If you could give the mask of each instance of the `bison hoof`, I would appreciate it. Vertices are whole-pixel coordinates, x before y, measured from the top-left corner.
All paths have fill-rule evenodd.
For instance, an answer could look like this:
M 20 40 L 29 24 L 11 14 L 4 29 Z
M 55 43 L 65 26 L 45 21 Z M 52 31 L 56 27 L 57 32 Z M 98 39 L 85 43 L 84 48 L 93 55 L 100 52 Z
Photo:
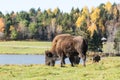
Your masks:
M 61 67 L 66 67 L 63 65 L 61 65 Z
M 75 67 L 73 66 L 75 65 L 71 64 L 72 67 Z

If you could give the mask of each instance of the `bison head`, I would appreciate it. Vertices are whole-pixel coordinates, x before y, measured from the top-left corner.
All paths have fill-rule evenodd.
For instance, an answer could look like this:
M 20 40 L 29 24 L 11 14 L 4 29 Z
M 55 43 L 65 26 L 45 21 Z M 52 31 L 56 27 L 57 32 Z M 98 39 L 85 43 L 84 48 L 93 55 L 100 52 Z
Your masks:
M 55 62 L 57 58 L 54 54 L 53 55 L 51 51 L 45 51 L 45 64 L 49 66 L 54 66 L 55 64 Z
M 79 64 L 80 60 L 80 57 L 78 56 L 74 56 L 74 64 Z

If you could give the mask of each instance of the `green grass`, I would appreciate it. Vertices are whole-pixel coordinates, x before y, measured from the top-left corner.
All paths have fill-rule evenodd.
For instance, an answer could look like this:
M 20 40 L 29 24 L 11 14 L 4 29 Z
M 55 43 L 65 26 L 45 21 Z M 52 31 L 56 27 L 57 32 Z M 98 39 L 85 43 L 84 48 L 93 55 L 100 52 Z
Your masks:
M 80 64 L 79 65 L 75 67 L 71 67 L 70 64 L 67 64 L 66 67 L 61 68 L 59 64 L 58 63 L 55 67 L 51 67 L 43 65 L 1 65 L 0 68 L 0 80 L 120 80 L 120 57 L 104 57 L 106 58 L 102 58 L 102 60 L 98 63 L 93 63 L 89 61 L 88 60 L 87 65 L 88 66 L 84 67 Z
M 0 42 L 0 54 L 42 54 L 46 51 L 44 50 L 50 49 L 51 45 L 51 42 L 47 42 L 33 41 L 6 41 L 4 42 Z
M 107 42 L 103 45 L 103 49 L 102 49 L 104 53 L 116 53 L 116 52 L 114 48 L 114 42 Z
M 51 48 L 51 42 L 47 42 L 35 41 L 4 41 L 0 42 L 0 54 L 44 54 L 45 50 L 47 50 Z M 103 49 L 104 53 L 114 53 L 117 52 L 113 49 L 114 47 L 113 48 L 113 43 L 107 42 L 109 43 L 107 43 L 103 45 Z

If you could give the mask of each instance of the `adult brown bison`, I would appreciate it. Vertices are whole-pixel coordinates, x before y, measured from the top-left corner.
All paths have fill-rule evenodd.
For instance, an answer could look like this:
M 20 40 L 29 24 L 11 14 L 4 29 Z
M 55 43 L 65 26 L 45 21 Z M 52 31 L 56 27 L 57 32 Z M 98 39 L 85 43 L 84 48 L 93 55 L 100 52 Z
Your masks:
M 52 46 L 51 50 L 45 52 L 45 62 L 47 65 L 51 65 L 53 66 L 55 65 L 55 61 L 59 58 L 61 61 L 61 65 L 62 67 L 65 63 L 65 58 L 68 57 L 69 57 L 70 63 L 71 61 L 71 66 L 74 66 L 74 64 L 78 64 L 80 59 L 79 57 L 81 57 L 83 60 L 83 65 L 85 66 L 86 55 L 87 47 L 87 43 L 85 39 L 80 36 L 72 36 L 68 34 L 63 34 L 56 36 L 54 39 L 52 43 Z
M 48 65 L 54 66 L 55 62 L 58 58 L 61 60 L 61 65 L 62 67 L 65 63 L 65 58 L 68 57 L 69 57 L 72 67 L 74 63 L 75 64 L 78 64 L 80 59 L 79 58 L 77 55 L 79 54 L 77 52 L 73 52 L 76 54 L 72 55 L 71 52 L 74 50 L 73 43 L 74 45 L 73 38 L 70 34 L 62 34 L 57 36 L 53 39 L 52 46 L 52 47 L 50 51 L 46 51 L 45 54 L 46 55 L 45 58 L 45 63 Z

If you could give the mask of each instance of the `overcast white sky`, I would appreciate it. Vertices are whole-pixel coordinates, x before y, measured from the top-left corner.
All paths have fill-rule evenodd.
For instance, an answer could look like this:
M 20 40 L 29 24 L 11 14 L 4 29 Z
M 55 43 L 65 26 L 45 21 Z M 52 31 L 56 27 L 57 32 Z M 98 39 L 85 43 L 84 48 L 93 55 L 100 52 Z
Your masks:
M 25 11 L 29 11 L 30 8 L 33 8 L 38 9 L 40 7 L 41 10 L 43 11 L 43 10 L 51 8 L 52 10 L 57 7 L 62 11 L 65 12 L 70 12 L 70 11 L 72 7 L 76 8 L 78 7 L 80 9 L 84 7 L 84 6 L 88 6 L 90 9 L 93 5 L 95 7 L 101 4 L 101 3 L 105 3 L 109 1 L 112 3 L 120 3 L 120 0 L 1 0 L 0 3 L 0 11 L 5 14 L 8 13 L 12 12 L 10 11 L 18 12 L 23 10 Z

